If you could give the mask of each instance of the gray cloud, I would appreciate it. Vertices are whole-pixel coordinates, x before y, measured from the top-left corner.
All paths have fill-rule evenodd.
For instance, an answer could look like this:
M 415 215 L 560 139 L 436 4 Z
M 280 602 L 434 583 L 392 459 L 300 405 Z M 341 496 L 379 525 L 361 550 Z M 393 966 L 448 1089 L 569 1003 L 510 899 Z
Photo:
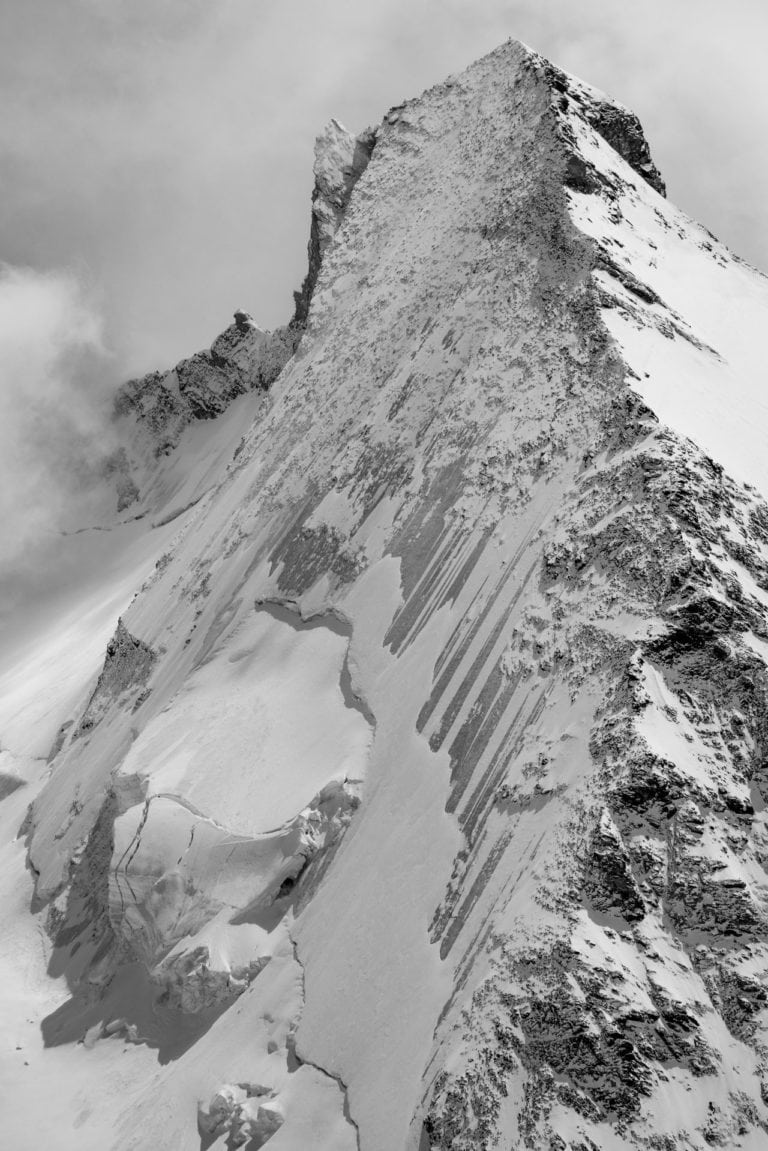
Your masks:
M 7 607 L 12 585 L 28 579 L 44 549 L 48 554 L 63 528 L 76 525 L 94 509 L 96 501 L 104 497 L 95 479 L 108 450 L 107 421 L 110 391 L 102 385 L 109 363 L 101 342 L 101 319 L 84 286 L 68 272 L 44 273 L 0 265 L 0 535 L 0 615 Z
M 4 110 L 0 131 L 0 257 L 19 265 L 82 267 L 102 289 L 107 339 L 125 373 L 165 365 L 211 340 L 237 305 L 247 307 L 267 326 L 284 322 L 303 274 L 314 136 L 332 114 L 356 128 L 379 119 L 387 107 L 461 67 L 513 34 L 635 108 L 642 118 L 673 198 L 750 260 L 768 266 L 768 236 L 764 216 L 768 171 L 762 143 L 768 120 L 763 52 L 768 16 L 760 3 L 734 0 L 727 12 L 709 0 L 649 0 L 641 5 L 602 0 L 502 3 L 495 0 L 339 0 L 287 0 L 270 4 L 243 0 L 38 0 L 0 0 L 5 32 L 0 49 L 0 96 Z
M 211 341 L 238 305 L 248 308 L 265 327 L 285 322 L 305 270 L 313 138 L 333 114 L 355 129 L 378 121 L 389 106 L 462 68 L 512 34 L 638 111 L 674 200 L 752 262 L 768 268 L 768 161 L 762 143 L 768 128 L 768 79 L 763 64 L 768 12 L 758 0 L 732 0 L 726 18 L 714 0 L 655 0 L 620 5 L 613 0 L 519 0 L 323 0 L 281 0 L 270 4 L 242 0 L 0 0 L 0 102 L 0 261 L 8 261 L 0 281 L 0 594 L 5 609 L 62 560 L 55 537 L 66 513 L 87 518 L 110 397 L 119 378 L 171 363 Z

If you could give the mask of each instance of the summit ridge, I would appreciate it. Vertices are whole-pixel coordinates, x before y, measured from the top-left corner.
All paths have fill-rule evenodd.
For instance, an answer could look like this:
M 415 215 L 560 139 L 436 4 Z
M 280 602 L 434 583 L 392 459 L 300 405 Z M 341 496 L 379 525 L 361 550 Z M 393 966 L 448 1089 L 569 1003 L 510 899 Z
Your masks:
M 20 1001 L 43 1019 L 38 1064 L 67 1085 L 56 1111 L 77 1149 L 266 1145 L 275 1151 L 465 1151 L 503 1147 L 536 1151 L 687 1151 L 724 1145 L 758 1151 L 768 1133 L 768 820 L 768 476 L 758 433 L 765 410 L 756 372 L 768 303 L 768 283 L 671 204 L 636 116 L 511 40 L 461 73 L 390 110 L 378 126 L 355 137 L 334 120 L 318 139 L 307 275 L 287 326 L 267 334 L 242 311 L 208 351 L 122 388 L 115 411 L 124 454 L 104 480 L 115 572 L 0 665 L 2 772 L 27 782 L 1 800 L 0 819 L 21 836 L 7 882 L 34 884 L 34 907 L 13 919 L 20 940 L 45 926 L 47 971 Z M 96 535 L 85 531 L 69 544 L 89 563 Z M 66 998 L 52 1006 L 47 977 L 63 979 Z M 100 1108 L 74 1122 L 70 1097 Z M 61 673 L 78 644 L 83 652 L 66 682 Z

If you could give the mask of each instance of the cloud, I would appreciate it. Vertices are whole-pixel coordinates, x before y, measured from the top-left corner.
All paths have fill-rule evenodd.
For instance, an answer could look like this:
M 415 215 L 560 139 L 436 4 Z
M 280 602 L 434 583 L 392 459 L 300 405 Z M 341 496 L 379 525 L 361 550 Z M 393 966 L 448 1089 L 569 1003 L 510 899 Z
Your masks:
M 26 0 L 22 5 L 2 0 L 5 33 L 0 43 L 0 182 L 0 258 L 41 268 L 82 261 L 104 292 L 105 337 L 127 375 L 166 366 L 210 342 L 240 305 L 268 327 L 285 321 L 304 271 L 314 137 L 332 114 L 354 129 L 379 120 L 389 106 L 462 68 L 511 34 L 634 107 L 642 119 L 674 199 L 749 259 L 768 266 L 768 232 L 764 218 L 768 164 L 761 141 L 768 130 L 767 76 L 761 56 L 768 31 L 768 8 L 755 0 L 733 0 L 727 13 L 711 0 L 647 0 L 642 6 L 606 0 L 470 0 L 289 0 L 268 4 L 237 0 Z
M 509 36 L 516 36 L 638 111 L 673 199 L 748 259 L 768 267 L 768 236 L 763 209 L 768 191 L 768 156 L 760 143 L 768 131 L 768 75 L 761 60 L 768 30 L 768 8 L 757 0 L 733 0 L 726 19 L 715 0 L 646 0 L 642 7 L 608 0 L 377 0 L 286 0 L 270 4 L 240 0 L 0 0 L 4 25 L 0 48 L 0 258 L 8 261 L 0 280 L 0 569 L 14 556 L 31 559 L 33 544 L 59 528 L 66 509 L 86 515 L 112 381 L 171 363 L 205 345 L 228 323 L 234 307 L 246 307 L 265 327 L 285 322 L 305 270 L 313 139 L 332 114 L 355 130 L 379 120 L 388 107 L 457 71 Z M 76 267 L 78 274 L 45 271 L 51 266 Z
M 768 8 L 755 0 L 738 0 L 729 6 L 727 19 L 716 0 L 646 0 L 641 13 L 635 5 L 617 5 L 611 0 L 585 0 L 581 5 L 516 6 L 528 9 L 524 20 L 537 47 L 589 82 L 610 92 L 638 113 L 668 186 L 670 198 L 690 215 L 704 223 L 739 254 L 768 270 L 768 234 L 764 206 L 768 188 L 768 157 L 760 143 L 768 129 L 768 77 L 764 65 L 764 46 L 768 32 Z
M 111 391 L 103 383 L 109 362 L 102 346 L 102 320 L 82 283 L 71 272 L 41 272 L 0 264 L 0 523 L 0 578 L 23 580 L 40 559 L 40 548 L 49 548 L 51 539 L 89 510 L 101 494 L 95 481 L 109 442 L 107 427 Z

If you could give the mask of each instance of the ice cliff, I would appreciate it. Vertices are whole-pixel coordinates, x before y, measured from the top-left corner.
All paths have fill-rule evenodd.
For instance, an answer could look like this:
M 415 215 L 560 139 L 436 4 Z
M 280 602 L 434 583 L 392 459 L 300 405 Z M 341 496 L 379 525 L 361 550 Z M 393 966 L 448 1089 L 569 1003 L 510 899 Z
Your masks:
M 2 657 L 0 725 L 4 875 L 0 898 L 13 927 L 0 954 L 3 983 L 20 988 L 8 1028 L 22 1040 L 2 1064 L 23 1120 L 50 1076 L 57 1147 L 133 1149 L 269 1145 L 270 1151 L 417 1151 L 765 1148 L 768 1131 L 768 499 L 762 355 L 768 282 L 670 204 L 636 116 L 512 41 L 460 74 L 390 111 L 379 126 L 354 138 L 334 120 L 317 142 L 308 274 L 287 327 L 266 334 L 242 311 L 209 351 L 122 388 L 114 417 L 125 447 L 110 471 L 109 563 L 94 532 L 68 544 L 92 576 Z

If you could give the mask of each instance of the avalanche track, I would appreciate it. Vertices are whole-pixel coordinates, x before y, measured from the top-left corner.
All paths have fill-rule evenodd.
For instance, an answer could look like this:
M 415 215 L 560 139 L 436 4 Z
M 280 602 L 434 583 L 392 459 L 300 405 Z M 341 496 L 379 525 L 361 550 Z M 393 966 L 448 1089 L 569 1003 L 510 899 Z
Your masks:
M 287 327 L 265 333 L 242 311 L 209 350 L 123 387 L 114 414 L 122 446 L 104 470 L 104 510 L 110 551 L 90 533 L 66 537 L 68 582 L 5 647 L 0 665 L 1 991 L 4 1012 L 2 1125 L 11 1145 L 123 1151 L 269 1145 L 270 1151 L 420 1151 L 765 1148 L 768 1134 L 768 477 L 763 351 L 768 282 L 670 204 L 636 116 L 512 41 L 354 137 L 333 121 L 317 141 L 308 274 Z

